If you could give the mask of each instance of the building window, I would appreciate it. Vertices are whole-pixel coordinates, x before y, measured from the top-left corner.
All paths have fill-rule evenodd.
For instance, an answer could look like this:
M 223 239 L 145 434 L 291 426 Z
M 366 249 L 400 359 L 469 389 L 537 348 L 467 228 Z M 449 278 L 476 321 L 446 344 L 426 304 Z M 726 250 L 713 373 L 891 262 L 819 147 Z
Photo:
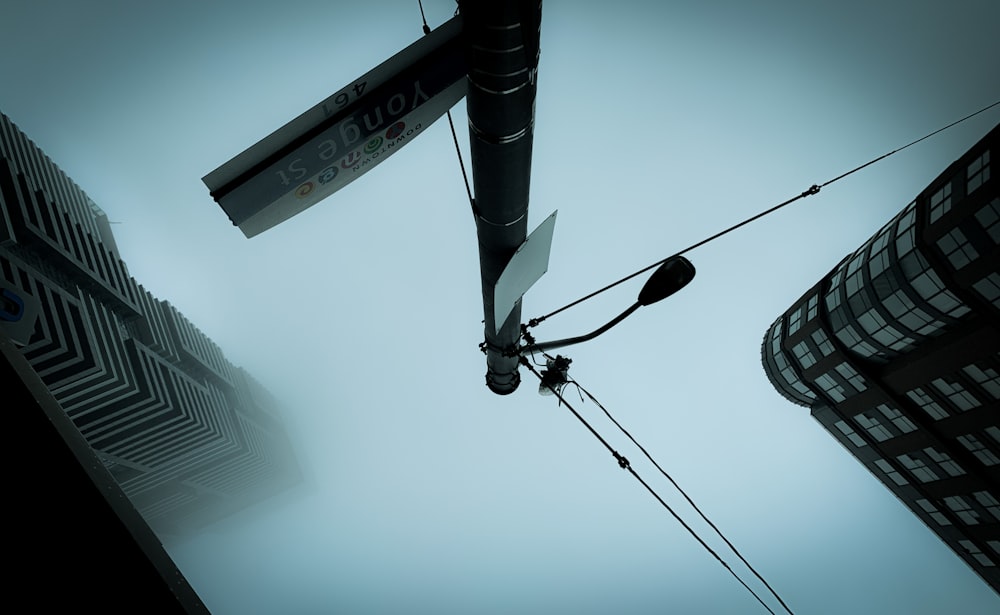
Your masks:
M 944 254 L 955 269 L 960 269 L 979 257 L 978 253 L 960 229 L 956 227 L 937 241 L 937 245 Z
M 992 516 L 998 520 L 1000 520 L 1000 501 L 990 493 L 986 491 L 973 492 L 973 496 L 979 504 L 985 508 Z
M 802 341 L 794 346 L 792 350 L 799 362 L 803 370 L 807 369 L 817 362 L 810 349 L 806 341 Z
M 928 447 L 923 449 L 927 456 L 951 477 L 961 476 L 966 473 L 962 467 L 949 456 L 945 453 L 939 451 L 932 447 Z
M 834 350 L 834 346 L 822 329 L 818 329 L 811 334 L 812 338 L 820 352 L 824 357 L 830 355 Z
M 881 442 L 892 438 L 894 434 L 877 420 L 879 419 L 870 416 L 866 413 L 862 413 L 855 416 L 854 420 L 859 426 L 867 431 L 876 441 Z
M 917 505 L 932 517 L 932 519 L 940 525 L 945 526 L 952 525 L 951 521 L 935 507 L 932 503 L 925 499 L 921 498 L 916 500 Z
M 980 406 L 980 401 L 968 391 L 957 381 L 949 381 L 942 378 L 939 378 L 932 381 L 932 385 L 941 393 L 946 396 L 954 407 L 961 411 L 965 411 Z
M 944 323 L 935 319 L 922 309 L 918 308 L 904 290 L 900 289 L 894 292 L 883 300 L 883 305 L 897 321 L 901 325 L 919 335 L 929 336 L 943 327 Z
M 836 422 L 834 425 L 849 441 L 857 447 L 863 447 L 867 444 L 845 421 L 841 420 Z
M 980 386 L 994 399 L 1000 399 L 1000 374 L 994 369 L 986 364 L 973 364 L 963 367 L 962 371 Z
M 870 344 L 862 339 L 851 324 L 846 324 L 834 332 L 835 336 L 846 346 L 852 351 L 864 357 L 873 357 L 882 354 Z
M 836 366 L 836 371 L 858 392 L 864 391 L 867 387 L 864 379 L 850 364 L 843 362 Z
M 916 425 L 908 418 L 903 415 L 899 410 L 886 404 L 881 404 L 875 408 L 880 411 L 886 419 L 892 422 L 901 433 L 909 433 L 917 429 Z
M 985 150 L 983 154 L 971 162 L 968 166 L 966 172 L 966 180 L 967 194 L 971 193 L 980 187 L 982 183 L 990 179 L 990 150 Z
M 992 201 L 975 213 L 976 218 L 995 244 L 1000 244 L 1000 199 L 994 198 Z
M 907 207 L 904 214 L 899 217 L 896 233 L 896 240 L 897 257 L 901 258 L 915 248 L 915 231 L 914 229 L 915 215 L 914 207 L 916 202 L 911 202 Z
M 1000 308 L 1000 274 L 993 272 L 973 284 L 973 289 L 996 307 Z
M 969 525 L 978 525 L 980 522 L 980 515 L 963 496 L 949 496 L 944 498 L 945 505 L 955 513 L 964 524 Z
M 949 415 L 942 407 L 921 388 L 918 387 L 906 393 L 908 397 L 916 403 L 933 419 L 938 420 L 948 417 Z
M 909 484 L 908 480 L 899 472 L 894 469 L 892 465 L 883 459 L 876 459 L 874 463 L 884 474 L 898 486 L 903 486 Z
M 845 391 L 844 387 L 831 377 L 829 372 L 820 376 L 815 379 L 815 384 L 819 386 L 827 395 L 837 403 L 842 402 L 846 399 Z
M 845 288 L 847 296 L 851 297 L 863 288 L 864 284 L 863 274 L 862 276 L 861 266 L 864 262 L 864 252 L 855 255 L 851 260 L 848 266 L 846 274 Z
M 895 328 L 887 323 L 877 309 L 873 307 L 857 317 L 858 322 L 867 333 L 878 342 L 885 346 L 894 350 L 902 350 L 912 344 L 913 339 L 905 336 Z
M 989 436 L 998 444 L 1000 444 L 1000 428 L 994 426 L 990 426 L 985 429 L 988 436 Z
M 930 222 L 933 223 L 949 211 L 951 207 L 951 191 L 952 193 L 951 182 L 947 183 L 930 196 Z
M 802 305 L 789 316 L 788 333 L 789 337 L 796 332 L 797 332 L 801 325 L 802 319 Z
M 958 436 L 958 441 L 976 457 L 981 462 L 987 466 L 991 466 L 1000 464 L 1000 458 L 995 454 L 981 441 L 971 434 Z
M 816 394 L 806 385 L 802 382 L 797 374 L 786 358 L 780 344 L 781 340 L 781 322 L 780 318 L 772 330 L 771 337 L 771 353 L 781 376 L 787 385 L 804 397 L 810 400 L 816 400 Z
M 919 252 L 915 252 L 899 262 L 911 285 L 923 299 L 942 312 L 956 318 L 961 316 L 968 312 L 969 308 L 965 305 L 947 289 L 942 281 Z
M 925 461 L 917 457 L 905 454 L 895 457 L 915 478 L 921 482 L 929 482 L 939 480 L 941 478 L 929 467 Z
M 959 544 L 981 565 L 985 567 L 994 567 L 995 563 L 975 545 L 972 541 L 966 540 L 958 540 Z
M 807 309 L 807 314 L 806 319 L 807 321 L 811 320 L 817 316 L 818 312 L 818 293 L 809 298 Z

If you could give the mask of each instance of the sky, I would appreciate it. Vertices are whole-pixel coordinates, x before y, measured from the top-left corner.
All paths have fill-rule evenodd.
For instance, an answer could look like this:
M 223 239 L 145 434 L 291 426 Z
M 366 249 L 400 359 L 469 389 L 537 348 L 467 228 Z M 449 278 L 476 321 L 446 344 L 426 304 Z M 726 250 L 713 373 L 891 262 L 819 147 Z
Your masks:
M 173 304 L 280 400 L 308 479 L 305 485 L 168 550 L 212 613 L 759 613 L 767 612 L 607 452 L 555 398 L 540 396 L 529 372 L 514 395 L 498 397 L 485 388 L 477 242 L 452 138 L 444 120 L 353 185 L 253 240 L 247 240 L 209 196 L 200 177 L 422 36 L 417 0 L 343 3 L 312 0 L 137 3 L 125 0 L 7 0 L 0 23 L 0 108 L 107 212 L 128 271 L 154 295 Z M 837 2 L 545 1 L 543 11 L 529 227 L 559 210 L 548 272 L 524 298 L 524 318 L 539 316 L 1000 99 L 1000 5 L 993 0 Z M 999 597 L 808 415 L 770 387 L 760 363 L 760 342 L 772 321 L 1000 120 L 997 108 L 825 188 L 821 193 L 687 254 L 698 274 L 686 289 L 658 305 L 643 308 L 602 338 L 560 351 L 574 359 L 570 373 L 620 421 L 697 502 L 797 614 L 996 613 Z M 775 610 L 780 607 L 595 406 L 568 388 L 567 399 Z M 579 335 L 600 326 L 635 300 L 639 278 L 534 328 L 539 341 Z M 428 22 L 435 27 L 453 15 L 454 1 L 424 0 Z M 467 163 L 468 143 L 464 102 L 452 110 Z

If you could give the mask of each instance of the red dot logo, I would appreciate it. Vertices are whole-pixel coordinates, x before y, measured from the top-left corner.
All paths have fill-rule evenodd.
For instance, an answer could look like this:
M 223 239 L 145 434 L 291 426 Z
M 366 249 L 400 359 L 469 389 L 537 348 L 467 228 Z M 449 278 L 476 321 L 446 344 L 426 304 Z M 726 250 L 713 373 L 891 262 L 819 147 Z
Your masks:
M 392 126 L 387 130 L 385 135 L 387 139 L 394 139 L 401 135 L 405 128 L 405 123 L 401 121 Z

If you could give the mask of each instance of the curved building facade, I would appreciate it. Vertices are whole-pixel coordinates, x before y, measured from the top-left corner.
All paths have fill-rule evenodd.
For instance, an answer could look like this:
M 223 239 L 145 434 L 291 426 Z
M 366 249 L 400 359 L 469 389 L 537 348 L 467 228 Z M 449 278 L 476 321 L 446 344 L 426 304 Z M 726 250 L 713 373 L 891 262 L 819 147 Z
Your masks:
M 777 391 L 793 403 L 810 408 L 811 414 L 993 588 L 1000 593 L 1000 197 L 995 173 L 1000 127 L 995 127 L 853 253 L 847 256 L 771 325 L 762 344 L 762 359 L 767 376 Z

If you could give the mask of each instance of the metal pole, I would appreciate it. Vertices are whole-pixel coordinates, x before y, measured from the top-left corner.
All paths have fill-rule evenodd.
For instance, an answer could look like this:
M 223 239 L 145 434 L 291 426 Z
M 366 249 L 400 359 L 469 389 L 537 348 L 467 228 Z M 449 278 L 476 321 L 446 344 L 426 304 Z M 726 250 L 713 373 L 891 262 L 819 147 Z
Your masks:
M 515 352 L 520 330 L 521 307 L 519 303 L 504 323 L 494 323 L 494 290 L 496 282 L 509 260 L 526 237 L 541 11 L 541 0 L 459 0 L 463 22 L 463 43 L 469 67 L 467 101 L 475 198 L 474 207 L 479 245 L 485 325 L 485 349 L 487 357 L 486 385 L 497 394 L 509 394 L 519 386 L 518 360 Z

